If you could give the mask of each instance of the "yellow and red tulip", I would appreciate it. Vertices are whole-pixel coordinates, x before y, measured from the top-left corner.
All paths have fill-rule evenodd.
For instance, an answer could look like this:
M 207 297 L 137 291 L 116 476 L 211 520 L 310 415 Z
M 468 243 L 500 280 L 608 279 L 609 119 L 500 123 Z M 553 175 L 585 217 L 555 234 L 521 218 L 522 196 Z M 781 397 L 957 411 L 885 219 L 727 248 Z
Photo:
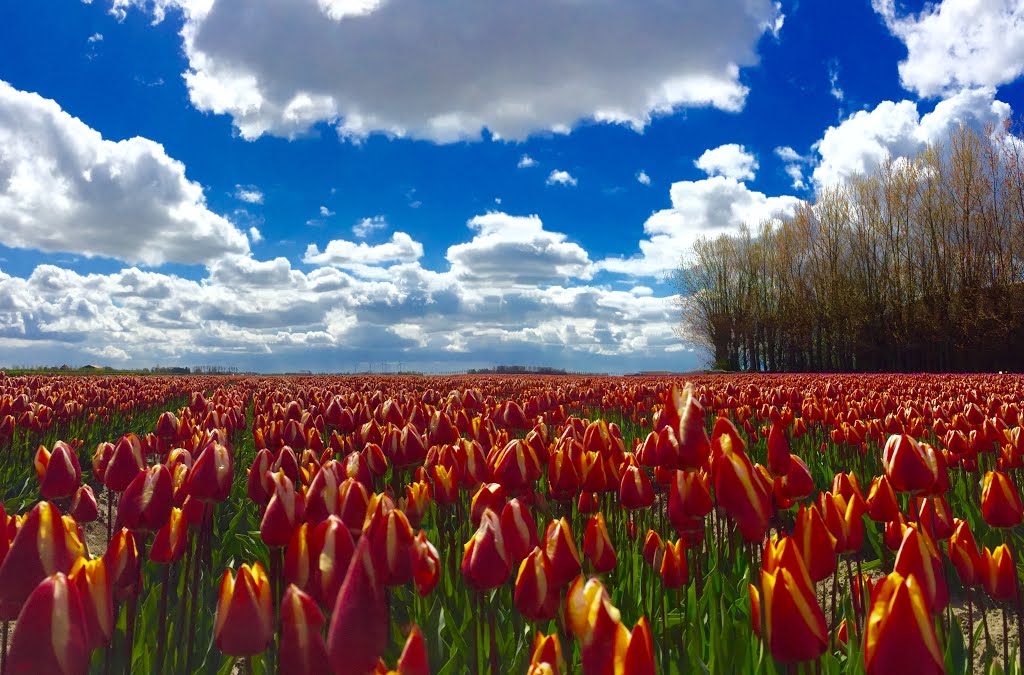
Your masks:
M 877 584 L 872 595 L 871 610 L 866 623 L 864 641 L 864 665 L 868 675 L 884 675 L 907 672 L 922 673 L 944 673 L 942 655 L 929 611 L 926 595 L 915 575 L 904 576 L 894 571 Z
M 310 675 L 329 671 L 326 647 L 321 633 L 325 621 L 322 613 L 312 598 L 293 584 L 289 584 L 281 603 L 281 618 L 279 667 L 282 672 Z
M 86 620 L 78 587 L 59 571 L 27 589 L 25 604 L 17 618 L 9 652 L 6 659 L 6 672 L 11 673 L 46 673 L 56 675 L 83 675 L 88 671 L 90 648 L 86 631 Z
M 611 540 L 603 514 L 599 512 L 588 520 L 584 538 L 584 554 L 597 573 L 604 573 L 614 569 L 618 562 L 617 555 Z
M 218 650 L 229 656 L 251 656 L 265 651 L 273 638 L 273 605 L 270 582 L 262 566 L 258 562 L 250 566 L 244 563 L 238 571 L 237 576 L 233 576 L 230 569 L 225 571 L 220 585 L 214 630 L 214 641 Z

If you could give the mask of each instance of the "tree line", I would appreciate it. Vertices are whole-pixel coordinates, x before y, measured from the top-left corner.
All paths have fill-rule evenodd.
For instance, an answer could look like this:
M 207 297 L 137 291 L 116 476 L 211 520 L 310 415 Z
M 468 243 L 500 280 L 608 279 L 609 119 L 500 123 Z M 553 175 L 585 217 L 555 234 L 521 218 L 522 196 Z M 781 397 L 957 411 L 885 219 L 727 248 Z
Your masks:
M 979 132 L 962 124 L 944 143 L 930 146 L 913 158 L 889 158 L 874 170 L 841 184 L 817 189 L 813 203 L 805 202 L 791 217 L 741 228 L 738 234 L 699 240 L 676 274 L 683 311 L 683 337 L 707 347 L 713 367 L 729 370 L 788 372 L 881 371 L 1024 371 L 1024 140 L 1014 127 Z

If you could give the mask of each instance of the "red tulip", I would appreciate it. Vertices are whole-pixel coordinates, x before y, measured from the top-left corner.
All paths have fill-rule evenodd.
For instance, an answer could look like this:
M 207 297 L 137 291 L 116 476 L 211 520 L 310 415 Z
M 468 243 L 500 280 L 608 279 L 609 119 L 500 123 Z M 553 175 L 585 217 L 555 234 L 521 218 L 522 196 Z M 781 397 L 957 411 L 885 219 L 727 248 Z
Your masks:
M 926 595 L 915 576 L 906 576 L 893 572 L 878 583 L 873 593 L 870 613 L 865 626 L 864 649 L 864 660 L 866 671 L 869 675 L 910 672 L 919 673 L 940 673 L 944 671 L 943 660 L 928 607 Z
M 215 646 L 223 653 L 230 656 L 249 656 L 261 653 L 269 646 L 274 634 L 273 625 L 273 604 L 269 579 L 258 561 L 251 566 L 243 564 L 236 577 L 232 577 L 231 570 L 225 570 L 220 586 L 214 631 Z
M 421 597 L 425 597 L 433 591 L 440 579 L 441 569 L 441 564 L 438 552 L 434 546 L 427 540 L 425 532 L 421 530 L 415 539 L 414 548 L 413 573 L 416 590 Z
M 77 523 L 82 524 L 95 521 L 98 517 L 98 506 L 94 491 L 89 485 L 83 485 L 78 488 L 73 497 L 70 506 L 69 513 Z
M 974 537 L 966 521 L 956 519 L 954 532 L 948 543 L 948 555 L 956 570 L 961 583 L 966 587 L 976 586 L 982 579 L 982 560 Z
M 304 514 L 304 500 L 301 493 L 296 493 L 293 483 L 282 471 L 269 474 L 273 484 L 273 492 L 262 519 L 260 527 L 260 537 L 266 545 L 272 547 L 282 547 L 288 544 L 294 530 L 300 523 Z
M 584 541 L 584 553 L 597 573 L 604 573 L 614 569 L 618 561 L 606 524 L 603 514 L 599 513 L 589 519 L 585 532 Z
M 866 502 L 869 517 L 876 522 L 890 522 L 899 518 L 900 508 L 895 493 L 887 477 L 883 475 L 873 478 Z
M 67 579 L 77 588 L 82 605 L 87 649 L 91 650 L 109 643 L 113 634 L 114 622 L 114 615 L 112 597 L 112 589 L 109 583 L 106 565 L 102 559 L 87 560 L 79 557 Z
M 882 463 L 890 483 L 896 491 L 914 494 L 930 492 L 940 477 L 934 450 L 928 453 L 928 448 L 907 434 L 890 436 L 883 450 Z
M 1009 528 L 1015 527 L 1024 521 L 1024 508 L 1019 494 L 1014 484 L 1008 475 L 1000 471 L 989 471 L 984 475 L 981 499 L 982 514 L 986 523 L 992 527 Z
M 171 564 L 180 560 L 184 554 L 187 543 L 187 522 L 184 512 L 180 509 L 173 507 L 165 523 L 157 532 L 149 551 L 149 559 L 154 562 L 162 564 Z
M 716 500 L 736 521 L 744 538 L 753 542 L 760 541 L 766 532 L 770 515 L 770 494 L 745 453 L 734 428 L 726 419 L 726 424 L 732 432 L 716 436 L 713 443 L 720 453 L 714 462 L 713 473 Z
M 279 667 L 282 672 L 311 675 L 328 671 L 328 663 L 326 647 L 321 633 L 324 622 L 324 617 L 312 598 L 293 584 L 289 584 L 281 603 L 281 622 Z
M 557 611 L 559 596 L 558 589 L 551 581 L 551 567 L 542 550 L 537 546 L 520 564 L 515 584 L 514 603 L 517 610 L 528 620 L 534 622 L 546 621 L 552 619 Z
M 667 588 L 679 588 L 689 583 L 689 573 L 686 555 L 685 541 L 681 539 L 674 543 L 670 542 L 666 544 L 659 571 L 662 583 Z
M 230 495 L 233 473 L 233 459 L 231 451 L 225 446 L 216 442 L 209 442 L 195 460 L 188 479 L 188 494 L 202 503 L 211 503 L 224 501 Z
M 949 592 L 942 569 L 942 563 L 934 543 L 928 535 L 909 526 L 903 533 L 903 540 L 895 559 L 894 571 L 904 576 L 915 576 L 920 584 L 929 610 L 933 613 L 939 613 L 949 602 Z
M 790 462 L 790 447 L 784 426 L 779 423 L 773 423 L 767 441 L 768 469 L 774 477 L 782 477 L 788 473 Z
M 619 488 L 619 499 L 623 508 L 630 509 L 648 508 L 654 503 L 655 495 L 650 479 L 645 471 L 638 466 L 630 465 L 623 470 Z
M 816 599 L 812 583 L 794 543 L 789 539 L 783 539 L 775 543 L 767 542 L 764 551 L 762 575 L 762 599 L 761 608 L 764 613 L 765 635 L 771 653 L 777 660 L 785 662 L 796 662 L 814 659 L 821 655 L 827 647 L 827 634 L 824 615 Z
M 529 675 L 560 675 L 563 662 L 562 650 L 557 633 L 545 636 L 538 631 L 536 634 L 531 655 Z M 542 670 L 541 666 L 547 667 Z
M 490 509 L 497 514 L 501 513 L 505 504 L 505 490 L 499 483 L 487 483 L 482 485 L 473 496 L 471 504 L 471 521 L 474 527 L 478 526 L 483 513 L 486 509 Z
M 145 469 L 145 459 L 144 459 L 141 439 L 135 433 L 129 433 L 122 437 L 114 447 L 108 461 L 105 465 L 103 476 L 104 483 L 109 490 L 119 493 L 124 491 L 136 476 Z M 94 455 L 94 467 L 96 461 Z M 97 453 L 101 452 L 98 447 Z
M 367 537 L 363 538 L 357 546 L 344 581 L 335 601 L 328 633 L 327 645 L 330 664 L 335 675 L 364 675 L 373 669 L 387 646 L 389 634 L 389 620 L 383 585 L 378 577 Z
M 1013 559 L 1009 549 L 1006 545 L 1002 544 L 992 551 L 985 547 L 982 552 L 981 563 L 982 582 L 987 593 L 994 600 L 1014 600 L 1017 596 L 1017 577 Z
M 810 507 L 800 506 L 792 539 L 796 543 L 811 580 L 816 583 L 832 576 L 837 564 L 836 557 L 836 539 L 829 531 L 816 505 L 812 504 Z
M 510 562 L 502 537 L 499 517 L 488 507 L 482 514 L 479 527 L 474 535 L 464 546 L 464 554 L 462 564 L 462 573 L 466 580 L 468 586 L 474 590 L 481 591 L 497 587 L 503 584 L 510 574 Z
M 118 503 L 118 522 L 134 532 L 151 532 L 160 528 L 166 523 L 172 507 L 172 479 L 167 467 L 161 464 L 157 464 L 149 469 L 138 473 L 125 490 Z
M 90 650 L 86 630 L 86 619 L 79 590 L 63 573 L 59 572 L 46 578 L 26 591 L 27 598 L 16 622 L 6 663 L 7 673 L 50 673 L 62 675 L 84 674 L 88 671 Z
M 45 447 L 40 445 L 35 456 L 35 467 L 40 485 L 40 493 L 45 500 L 60 499 L 71 496 L 76 490 L 81 480 L 81 469 L 76 452 L 63 441 L 57 441 L 54 446 L 52 452 L 47 451 Z
M 509 558 L 513 565 L 517 564 L 527 556 L 539 543 L 536 524 L 531 514 L 519 499 L 512 499 L 502 509 L 500 518 L 502 534 Z
M 556 588 L 560 588 L 573 579 L 581 571 L 581 561 L 577 547 L 567 520 L 563 518 L 556 521 L 550 521 L 546 528 L 542 545 L 545 554 L 552 567 L 552 579 Z
M 56 506 L 48 502 L 41 502 L 32 509 L 18 529 L 0 566 L 0 620 L 13 620 L 34 588 L 47 577 L 59 572 L 65 573 L 70 572 L 75 561 L 84 554 L 84 548 L 75 523 L 62 518 Z

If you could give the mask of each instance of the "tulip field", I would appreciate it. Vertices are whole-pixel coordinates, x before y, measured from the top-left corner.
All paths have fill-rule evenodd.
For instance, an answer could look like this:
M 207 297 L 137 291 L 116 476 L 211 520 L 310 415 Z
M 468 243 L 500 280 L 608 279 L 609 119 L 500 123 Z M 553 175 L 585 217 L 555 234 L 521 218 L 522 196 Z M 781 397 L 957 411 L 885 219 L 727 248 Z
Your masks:
M 739 375 L 672 378 L 522 376 L 196 377 L 0 376 L 0 604 L 3 649 L 0 675 L 19 673 L 402 673 L 648 674 L 653 673 L 1024 673 L 1020 649 L 1024 379 L 999 375 Z

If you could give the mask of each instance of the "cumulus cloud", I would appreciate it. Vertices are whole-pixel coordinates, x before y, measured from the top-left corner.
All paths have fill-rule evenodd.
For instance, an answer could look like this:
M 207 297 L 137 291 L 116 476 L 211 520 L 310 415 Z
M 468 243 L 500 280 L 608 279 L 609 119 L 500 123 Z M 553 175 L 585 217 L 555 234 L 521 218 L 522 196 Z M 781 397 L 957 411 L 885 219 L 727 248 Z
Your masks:
M 98 132 L 63 111 L 57 103 L 36 94 L 20 91 L 0 80 L 0 228 L 5 246 L 115 258 L 131 263 L 157 265 L 167 262 L 200 264 L 230 253 L 248 252 L 247 236 L 224 217 L 208 210 L 201 185 L 186 178 L 184 164 L 167 156 L 162 146 L 141 136 L 121 141 L 104 140 Z
M 645 171 L 641 170 L 636 176 L 637 181 L 641 184 L 647 186 L 651 185 L 651 179 Z
M 524 168 L 529 168 L 537 166 L 538 162 L 527 154 L 523 154 L 520 158 L 517 164 L 517 168 L 523 169 Z
M 871 171 L 888 157 L 913 156 L 928 144 L 945 141 L 952 130 L 962 123 L 981 129 L 989 125 L 997 126 L 1011 115 L 1010 105 L 995 99 L 995 90 L 989 86 L 963 91 L 938 103 L 930 113 L 920 116 L 917 103 L 907 100 L 898 102 L 883 101 L 872 110 L 859 111 L 838 125 L 828 129 L 814 147 L 821 159 L 812 175 L 813 183 L 819 187 L 843 182 L 851 176 Z
M 322 205 L 319 208 L 319 213 L 321 217 L 331 217 L 336 214 L 326 206 Z
M 258 228 L 252 225 L 249 229 L 249 238 L 252 243 L 258 243 L 263 240 L 262 234 Z
M 768 0 L 697 0 L 685 3 L 666 3 L 661 0 L 616 0 L 597 4 L 543 0 L 528 5 L 461 0 L 441 6 L 410 0 L 323 0 L 297 3 L 281 0 L 111 0 L 119 17 L 131 6 L 150 9 L 158 22 L 172 5 L 182 9 L 184 50 L 190 64 L 184 75 L 192 104 L 200 110 L 229 115 L 243 137 L 251 139 L 268 133 L 288 137 L 306 133 L 318 122 L 334 124 L 342 136 L 359 138 L 377 132 L 443 142 L 479 138 L 483 127 L 502 138 L 520 139 L 539 131 L 565 132 L 582 120 L 621 123 L 641 130 L 653 116 L 686 107 L 710 106 L 729 111 L 742 110 L 748 89 L 740 82 L 740 68 L 758 63 L 757 43 L 764 34 L 777 33 L 783 19 L 778 3 Z
M 754 155 L 747 151 L 744 146 L 737 144 L 726 144 L 715 148 L 706 150 L 694 163 L 696 167 L 702 170 L 709 176 L 722 176 L 740 181 L 753 180 L 758 167 L 758 163 Z
M 366 238 L 376 231 L 385 229 L 389 226 L 383 215 L 377 215 L 361 219 L 352 229 L 354 235 L 358 238 Z
M 363 242 L 358 244 L 347 240 L 331 240 L 322 253 L 315 244 L 309 244 L 303 258 L 304 263 L 317 265 L 329 265 L 339 267 L 370 266 L 391 262 L 411 262 L 423 257 L 423 247 L 421 243 L 412 239 L 409 235 L 403 232 L 394 232 L 389 242 L 376 245 L 370 245 Z
M 1014 81 L 1024 72 L 1024 6 L 1018 0 L 943 0 L 933 4 L 928 2 L 918 14 L 904 14 L 898 10 L 895 0 L 872 0 L 873 7 L 882 17 L 891 33 L 905 43 L 908 57 L 898 65 L 903 86 L 923 97 L 947 96 L 962 89 L 980 86 L 997 86 Z
M 553 185 L 576 186 L 578 180 L 565 170 L 552 170 L 552 171 L 546 180 L 546 185 Z
M 804 176 L 804 165 L 809 163 L 808 158 L 802 156 L 791 147 L 787 146 L 779 146 L 774 149 L 774 154 L 784 162 L 784 171 L 790 178 L 794 189 L 802 190 L 806 188 L 806 184 Z
M 236 185 L 235 198 L 250 204 L 262 204 L 264 200 L 264 194 L 256 186 L 248 185 Z
M 753 228 L 762 222 L 793 214 L 801 203 L 800 199 L 790 196 L 769 197 L 762 193 L 751 190 L 736 178 L 715 176 L 697 181 L 681 181 L 673 184 L 670 191 L 672 207 L 652 214 L 644 224 L 644 232 L 648 237 L 639 242 L 640 254 L 630 258 L 607 258 L 597 263 L 598 269 L 635 276 L 662 277 L 679 266 L 682 259 L 690 254 L 694 243 L 701 237 L 712 238 L 725 234 L 734 234 L 745 224 Z
M 499 211 L 472 218 L 467 224 L 475 233 L 471 241 L 449 247 L 446 258 L 451 264 L 451 273 L 462 281 L 475 281 L 485 284 L 537 285 L 545 282 L 552 283 L 569 278 L 589 278 L 591 274 L 591 262 L 587 253 L 580 245 L 568 241 L 565 234 L 546 230 L 539 216 L 513 216 Z

